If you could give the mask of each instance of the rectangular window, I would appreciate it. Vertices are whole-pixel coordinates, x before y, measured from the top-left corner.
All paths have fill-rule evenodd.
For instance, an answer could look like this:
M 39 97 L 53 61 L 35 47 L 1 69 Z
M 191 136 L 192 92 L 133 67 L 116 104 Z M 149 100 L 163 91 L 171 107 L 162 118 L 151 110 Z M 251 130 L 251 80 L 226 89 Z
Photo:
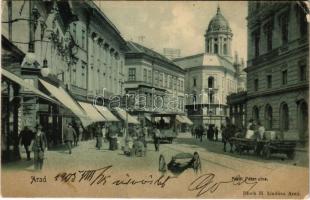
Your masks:
M 81 84 L 82 88 L 86 88 L 86 75 L 85 71 L 86 73 L 86 68 L 87 64 L 84 62 L 82 62 L 82 67 L 81 65 L 82 70 L 80 71 L 82 71 L 81 75 L 82 79 L 82 83 Z
M 298 5 L 299 22 L 299 26 L 300 36 L 303 37 L 307 37 L 308 35 L 308 24 L 305 11 L 309 9 L 307 7 L 304 3 L 300 3 L 302 4 Z
M 146 82 L 147 82 L 147 69 L 143 69 L 143 81 Z
M 272 75 L 267 75 L 267 88 L 272 88 Z
M 168 76 L 169 82 L 169 88 L 172 89 L 172 78 L 169 74 Z
M 81 48 L 84 49 L 85 47 L 85 30 L 82 30 L 82 39 L 81 43 L 82 41 Z
M 129 68 L 128 76 L 128 80 L 131 81 L 135 81 L 136 79 L 136 69 L 134 68 Z
M 193 78 L 193 86 L 196 87 L 196 78 Z
M 258 79 L 255 79 L 254 82 L 254 91 L 258 91 L 258 83 L 259 85 Z
M 273 33 L 272 31 L 273 27 L 272 29 L 273 25 L 273 21 L 271 21 L 267 23 L 264 28 L 265 29 L 266 39 L 267 50 L 268 52 L 272 50 L 272 41 L 273 37 L 272 39 Z
M 281 15 L 279 20 L 280 22 L 281 37 L 282 41 L 282 45 L 287 44 L 288 40 L 288 13 L 285 13 Z
M 287 80 L 288 76 L 287 78 L 288 73 L 287 75 L 287 70 L 283 70 L 285 71 L 282 71 L 282 84 L 285 85 L 287 84 Z
M 159 76 L 159 86 L 162 87 L 163 87 L 163 73 L 160 73 Z
M 168 88 L 168 75 L 166 74 L 164 74 L 164 87 Z
M 151 83 L 152 83 L 152 70 L 148 70 L 148 82 Z
M 307 69 L 306 64 L 301 64 L 299 67 L 300 82 L 301 81 L 305 81 L 307 76 Z
M 181 84 L 181 90 L 183 93 L 184 89 L 184 84 L 182 80 L 180 84 Z
M 177 79 L 178 78 L 174 77 L 174 90 L 177 90 Z
M 154 71 L 154 85 L 157 86 L 158 84 L 158 71 Z
M 259 49 L 260 41 L 260 31 L 259 29 L 255 31 L 254 34 L 254 43 L 255 57 L 258 57 L 260 53 L 260 47 Z

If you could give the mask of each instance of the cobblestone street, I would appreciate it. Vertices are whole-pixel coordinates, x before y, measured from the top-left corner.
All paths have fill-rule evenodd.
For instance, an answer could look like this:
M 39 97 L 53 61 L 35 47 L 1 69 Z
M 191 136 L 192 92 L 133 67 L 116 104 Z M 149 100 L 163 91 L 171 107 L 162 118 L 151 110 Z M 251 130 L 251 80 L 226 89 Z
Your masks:
M 125 169 L 129 170 L 139 168 L 144 169 L 148 169 L 153 171 L 158 169 L 158 159 L 160 154 L 164 154 L 167 163 L 173 155 L 181 152 L 194 153 L 194 151 L 199 152 L 203 168 L 215 170 L 221 168 L 237 171 L 242 171 L 247 167 L 253 168 L 254 167 L 270 169 L 274 169 L 278 167 L 289 166 L 297 166 L 306 167 L 308 164 L 307 153 L 304 151 L 296 151 L 296 156 L 294 160 L 290 160 L 285 157 L 287 155 L 275 154 L 268 160 L 258 157 L 252 153 L 244 153 L 240 155 L 236 153 L 223 152 L 223 146 L 221 142 L 216 142 L 208 141 L 204 137 L 202 142 L 193 138 L 188 133 L 183 133 L 171 144 L 160 144 L 160 152 L 156 152 L 151 139 L 149 139 L 146 157 L 126 157 L 121 150 L 112 151 L 108 150 L 108 143 L 103 143 L 103 147 L 100 151 L 95 148 L 95 140 L 85 141 L 80 142 L 78 146 L 73 148 L 73 152 L 70 156 L 65 146 L 50 149 L 46 154 L 46 158 L 44 166 L 45 169 L 58 169 L 71 168 L 76 166 L 91 167 L 100 167 L 104 165 L 113 165 L 113 167 L 120 170 Z M 23 160 L 3 165 L 3 169 L 21 169 L 30 170 L 33 168 L 32 161 L 27 161 L 24 153 L 22 153 Z

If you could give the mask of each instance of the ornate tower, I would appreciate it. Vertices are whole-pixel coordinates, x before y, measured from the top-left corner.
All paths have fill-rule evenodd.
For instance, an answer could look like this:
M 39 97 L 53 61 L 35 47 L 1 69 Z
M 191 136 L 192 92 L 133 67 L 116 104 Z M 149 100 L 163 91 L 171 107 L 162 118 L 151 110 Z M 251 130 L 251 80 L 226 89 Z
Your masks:
M 231 46 L 232 38 L 233 34 L 228 22 L 224 17 L 221 12 L 220 7 L 218 6 L 216 15 L 212 18 L 209 24 L 205 34 L 205 52 L 207 53 L 214 54 L 218 54 L 229 58 L 230 59 L 232 58 L 231 53 Z

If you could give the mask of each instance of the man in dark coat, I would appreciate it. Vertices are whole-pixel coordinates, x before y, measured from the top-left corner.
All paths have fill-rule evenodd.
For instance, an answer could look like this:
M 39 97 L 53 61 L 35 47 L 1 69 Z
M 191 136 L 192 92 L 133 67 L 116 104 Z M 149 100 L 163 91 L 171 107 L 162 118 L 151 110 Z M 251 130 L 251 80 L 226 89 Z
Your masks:
M 218 141 L 218 134 L 219 130 L 218 130 L 217 126 L 215 126 L 214 131 L 215 136 L 215 140 Z
M 156 126 L 152 129 L 154 130 L 153 138 L 155 149 L 155 151 L 159 151 L 160 141 L 160 131 Z
M 33 140 L 32 149 L 34 152 L 34 167 L 36 170 L 40 170 L 43 168 L 44 154 L 44 153 L 47 149 L 47 141 L 46 136 L 44 132 L 42 132 L 42 126 L 38 124 L 37 129 L 35 136 Z
M 233 152 L 232 148 L 233 144 L 232 145 L 231 138 L 234 136 L 235 132 L 235 126 L 232 124 L 231 123 L 229 119 L 226 119 L 226 127 L 223 128 L 222 135 L 222 141 L 224 145 L 224 152 L 226 152 L 226 143 L 229 143 L 230 145 L 230 150 L 231 154 Z
M 69 123 L 67 128 L 65 129 L 64 134 L 64 140 L 66 144 L 69 151 L 69 154 L 71 154 L 72 142 L 73 142 L 75 137 L 76 137 L 76 133 L 74 129 L 73 128 L 71 123 Z
M 19 142 L 21 139 L 21 143 L 24 147 L 27 155 L 27 160 L 31 160 L 30 155 L 30 151 L 29 147 L 33 138 L 34 138 L 34 134 L 26 125 L 23 130 L 20 133 L 19 138 Z

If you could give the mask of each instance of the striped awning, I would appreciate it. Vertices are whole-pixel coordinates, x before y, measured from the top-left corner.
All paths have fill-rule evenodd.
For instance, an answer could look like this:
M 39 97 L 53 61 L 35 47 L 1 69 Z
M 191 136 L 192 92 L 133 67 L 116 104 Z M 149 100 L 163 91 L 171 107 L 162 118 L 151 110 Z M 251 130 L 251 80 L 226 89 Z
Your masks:
M 118 117 L 115 117 L 107 107 L 95 105 L 96 109 L 103 115 L 107 122 L 108 121 L 120 121 L 116 118 Z
M 135 124 L 140 124 L 140 122 L 136 119 L 133 117 L 128 113 L 124 110 L 120 108 L 115 108 L 115 110 L 120 118 L 124 121 L 126 121 L 127 118 L 128 122 L 128 123 Z

